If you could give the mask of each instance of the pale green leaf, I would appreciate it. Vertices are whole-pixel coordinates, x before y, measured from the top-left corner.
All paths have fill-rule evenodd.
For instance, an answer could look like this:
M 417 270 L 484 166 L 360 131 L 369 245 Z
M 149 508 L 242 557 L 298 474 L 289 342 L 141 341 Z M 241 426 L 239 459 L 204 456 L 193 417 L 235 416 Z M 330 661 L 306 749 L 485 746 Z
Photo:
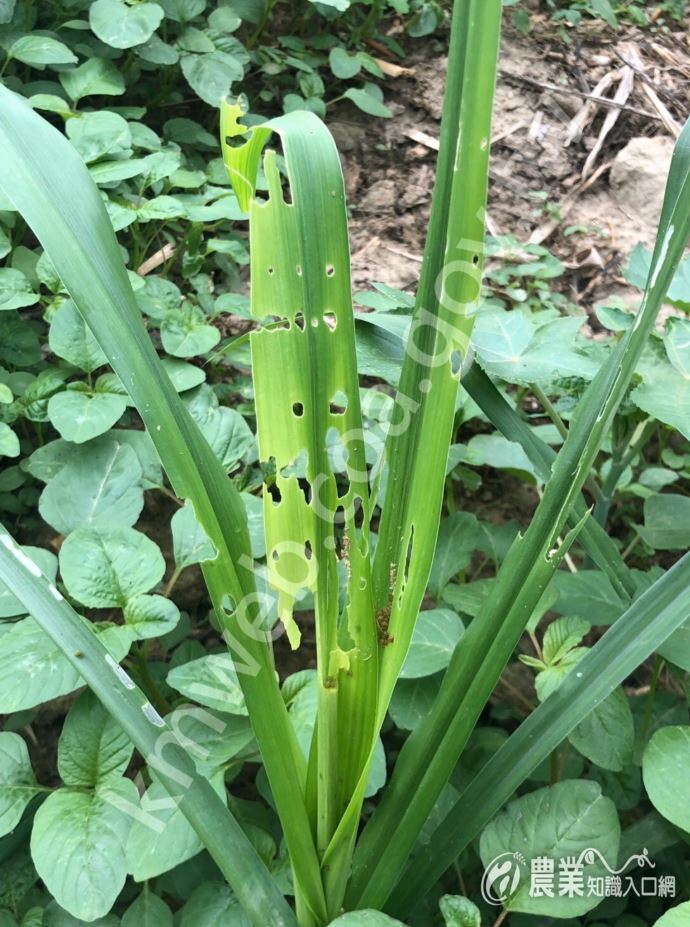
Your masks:
M 48 400 L 48 414 L 51 422 L 64 439 L 79 444 L 84 443 L 104 434 L 112 428 L 125 412 L 127 405 L 125 396 L 117 393 L 89 389 L 82 384 L 70 384 L 66 390 L 57 393 Z
M 229 654 L 212 654 L 171 669 L 166 680 L 171 687 L 186 697 L 208 707 L 231 714 L 247 715 L 248 713 L 232 659 Z
M 598 851 L 611 866 L 616 866 L 620 836 L 620 827 L 615 807 L 610 800 L 602 795 L 600 787 L 594 782 L 569 780 L 536 791 L 512 801 L 483 831 L 480 842 L 480 854 L 485 868 L 503 854 L 520 852 L 525 862 L 515 860 L 519 875 L 517 885 L 510 884 L 505 906 L 508 910 L 554 917 L 576 917 L 589 911 L 599 903 L 599 898 L 585 895 L 579 896 L 531 897 L 530 892 L 530 861 L 538 857 L 554 859 L 556 868 L 560 859 L 571 856 L 578 857 L 586 848 Z M 584 878 L 602 876 L 607 872 L 597 859 L 592 863 L 584 864 Z
M 573 729 L 569 736 L 569 740 L 578 751 L 599 767 L 612 771 L 621 771 L 632 762 L 635 735 L 633 718 L 629 703 L 622 689 L 618 688 L 609 696 L 592 710 L 591 714 Z
M 68 47 L 57 40 L 45 35 L 34 34 L 24 36 L 14 41 L 9 49 L 8 56 L 36 68 L 42 69 L 47 65 L 60 65 L 76 63 L 78 59 Z
M 467 898 L 459 896 L 444 895 L 440 901 L 440 906 L 441 912 L 444 918 L 446 927 L 481 927 L 481 914 L 476 905 Z
M 173 538 L 173 550 L 176 567 L 180 569 L 214 558 L 218 553 L 196 518 L 192 504 L 189 503 L 175 512 L 171 521 L 171 526 Z
M 556 620 L 550 623 L 544 634 L 543 645 L 543 655 L 545 663 L 549 665 L 560 661 L 570 651 L 580 644 L 591 629 L 589 622 L 581 618 L 573 616 Z
M 19 822 L 26 807 L 36 793 L 36 779 L 31 766 L 26 742 L 18 734 L 10 732 L 0 732 L 0 836 L 4 836 L 12 831 Z
M 180 620 L 180 613 L 175 603 L 161 595 L 138 594 L 128 600 L 124 609 L 124 618 L 127 626 L 133 630 L 136 639 L 147 639 L 162 636 L 174 630 Z
M 457 512 L 442 520 L 439 530 L 438 538 L 428 585 L 431 592 L 438 599 L 447 583 L 470 564 L 473 552 L 478 545 L 479 530 L 476 517 L 472 513 Z
M 448 609 L 441 608 L 423 611 L 418 616 L 407 656 L 400 673 L 400 679 L 412 679 L 429 676 L 446 668 L 453 652 L 464 631 L 463 623 L 456 613 Z
M 137 802 L 138 810 L 126 844 L 127 869 L 136 881 L 148 880 L 172 869 L 195 856 L 203 850 L 203 843 L 180 809 L 179 801 L 169 794 L 157 781 L 153 782 Z M 223 798 L 225 793 L 222 774 L 213 779 L 214 790 Z
M 182 312 L 170 313 L 163 321 L 160 328 L 163 347 L 171 355 L 182 358 L 208 353 L 220 340 L 220 330 L 208 323 L 207 318 L 201 310 L 193 306 L 186 306 Z
M 58 771 L 64 783 L 71 786 L 98 786 L 110 780 L 118 779 L 125 773 L 133 752 L 132 743 L 120 726 L 91 692 L 86 691 L 72 706 L 64 723 L 58 744 Z
M 690 763 L 690 726 L 667 726 L 656 731 L 646 748 L 643 758 L 643 781 L 649 798 L 656 809 L 668 820 L 684 831 L 690 831 L 690 779 L 687 774 Z
M 122 916 L 121 927 L 172 927 L 173 923 L 172 913 L 166 903 L 157 895 L 152 892 L 146 885 L 144 889 Z
M 106 357 L 70 298 L 63 302 L 52 316 L 50 321 L 49 344 L 53 353 L 66 360 L 71 364 L 89 373 L 107 363 Z
M 144 534 L 126 526 L 106 526 L 102 524 L 96 527 L 82 527 L 71 533 L 62 545 L 60 552 L 60 567 L 62 576 L 70 595 L 83 604 L 94 608 L 123 607 L 133 596 L 148 592 L 161 581 L 165 570 L 165 562 L 157 545 Z
M 83 525 L 131 526 L 137 519 L 143 507 L 143 494 L 140 484 L 142 469 L 134 450 L 128 446 L 110 442 L 89 447 L 89 451 L 69 460 L 48 483 L 39 500 L 39 510 L 43 518 L 56 530 L 65 534 Z
M 391 110 L 380 99 L 363 89 L 350 87 L 346 90 L 343 96 L 351 101 L 361 110 L 369 115 L 385 118 L 390 118 L 392 114 Z
M 0 422 L 0 456 L 13 457 L 18 457 L 20 453 L 20 446 L 18 437 L 12 429 L 4 422 Z
M 180 921 L 180 927 L 250 927 L 250 924 L 228 886 L 218 882 L 206 882 L 198 887 L 192 894 L 182 910 Z
M 131 131 L 126 120 L 119 114 L 107 110 L 86 112 L 68 120 L 66 127 L 66 132 L 72 143 L 87 164 L 106 155 L 125 155 L 130 153 L 132 141 Z
M 73 70 L 62 72 L 59 76 L 61 84 L 72 100 L 76 102 L 87 96 L 94 95 L 103 95 L 116 96 L 125 93 L 125 83 L 122 75 L 113 62 L 107 59 L 94 57 L 89 59 L 83 64 Z
M 109 46 L 122 49 L 134 47 L 148 41 L 164 17 L 164 11 L 157 3 L 145 2 L 130 6 L 121 0 L 96 0 L 89 8 L 89 21 L 92 29 L 99 39 Z
M 349 79 L 357 75 L 363 66 L 358 55 L 350 55 L 342 46 L 336 46 L 329 52 L 329 64 L 332 72 L 337 78 L 345 80 Z
M 88 921 L 107 915 L 123 887 L 126 879 L 125 845 L 132 821 L 130 817 L 113 803 L 114 799 L 134 804 L 138 797 L 137 789 L 131 780 L 121 779 L 107 784 L 103 792 L 78 792 L 62 789 L 52 794 L 37 811 L 31 838 L 31 853 L 39 875 L 57 902 L 75 917 Z
M 241 62 L 233 55 L 222 51 L 215 51 L 210 53 L 200 54 L 187 54 L 182 57 L 181 64 L 182 71 L 189 85 L 199 97 L 211 106 L 219 107 L 222 100 L 231 93 L 232 84 L 243 80 L 244 74 L 244 68 Z
M 17 309 L 33 305 L 38 302 L 39 296 L 33 290 L 31 283 L 21 271 L 8 267 L 2 267 L 0 271 L 0 311 Z
M 685 902 L 670 909 L 660 918 L 654 922 L 653 927 L 690 927 L 690 902 Z
M 554 611 L 564 615 L 585 617 L 591 625 L 610 625 L 622 614 L 626 606 L 614 589 L 609 578 L 602 572 L 595 570 L 581 570 L 576 573 L 561 571 L 556 573 L 553 582 L 558 591 L 558 598 L 554 605 Z
M 0 651 L 0 713 L 8 714 L 26 709 L 70 693 L 84 684 L 81 676 L 58 647 L 32 617 L 14 623 L 11 628 L 2 635 Z M 103 627 L 99 634 L 101 641 L 108 649 L 115 660 L 121 660 L 129 649 L 132 637 L 128 629 L 112 625 Z M 91 625 L 92 630 L 98 629 Z
M 566 377 L 580 377 L 589 380 L 595 375 L 599 365 L 578 348 L 575 337 L 586 319 L 576 317 L 558 318 L 537 326 L 522 310 L 509 311 L 497 308 L 487 308 L 478 314 L 472 337 L 472 341 L 483 367 L 488 373 L 513 383 L 528 384 L 532 382 L 547 382 Z
M 686 550 L 690 545 L 690 498 L 678 494 L 664 493 L 651 496 L 644 501 L 644 526 L 637 529 L 645 542 L 656 550 Z

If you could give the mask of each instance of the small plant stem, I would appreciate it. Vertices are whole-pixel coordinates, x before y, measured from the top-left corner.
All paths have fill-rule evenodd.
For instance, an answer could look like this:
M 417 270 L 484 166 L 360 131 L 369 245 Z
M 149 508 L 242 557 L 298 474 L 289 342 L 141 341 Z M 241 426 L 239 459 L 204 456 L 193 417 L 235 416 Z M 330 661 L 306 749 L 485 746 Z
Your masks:
M 277 0 L 269 0 L 262 16 L 253 33 L 249 37 L 246 42 L 246 47 L 251 48 L 254 46 L 261 36 L 266 26 L 270 19 L 273 9 L 276 4 Z
M 559 782 L 561 773 L 561 767 L 559 755 L 557 750 L 553 750 L 550 755 L 550 784 L 553 785 Z
M 382 0 L 373 0 L 370 10 L 358 32 L 358 41 L 369 37 L 373 27 L 376 25 L 381 18 L 382 6 Z
M 652 678 L 646 700 L 643 718 L 640 730 L 639 739 L 641 744 L 645 744 L 651 723 L 654 703 L 659 680 L 665 661 L 661 656 L 657 655 L 655 659 L 655 663 Z
M 529 631 L 529 636 L 535 651 L 536 655 L 539 660 L 543 660 L 543 654 L 540 645 L 536 636 L 533 631 Z
M 652 437 L 657 428 L 657 422 L 652 419 L 647 419 L 635 428 L 623 454 L 620 447 L 614 449 L 610 468 L 601 488 L 601 498 L 597 500 L 594 511 L 594 517 L 600 525 L 605 526 L 612 500 L 618 483 L 625 471 Z
M 547 415 L 555 426 L 563 439 L 567 438 L 568 429 L 557 411 L 544 391 L 540 387 L 535 384 L 531 384 L 530 388 L 534 395 L 542 406 Z
M 452 864 L 457 876 L 460 889 L 462 895 L 467 896 L 467 889 L 463 875 L 462 870 L 457 860 Z
M 568 434 L 568 429 L 554 406 L 551 402 L 546 394 L 540 387 L 535 384 L 530 385 L 531 390 L 558 431 L 561 437 L 565 440 Z M 590 474 L 586 481 L 586 485 L 598 505 L 602 499 L 602 492 L 595 480 Z
M 578 573 L 578 568 L 573 559 L 570 553 L 567 552 L 564 557 L 567 566 L 571 573 Z
M 506 919 L 508 915 L 507 909 L 504 909 L 499 915 L 495 922 L 494 921 L 493 927 L 500 927 Z
M 626 561 L 628 557 L 635 547 L 639 542 L 641 540 L 641 536 L 639 534 L 635 534 L 634 538 L 630 542 L 621 555 L 623 560 Z
M 521 705 L 528 715 L 535 710 L 535 707 L 523 693 L 507 679 L 504 674 L 500 680 L 500 684 L 514 697 L 515 701 Z
M 169 598 L 182 572 L 182 568 L 176 568 L 167 583 L 162 593 L 165 598 Z

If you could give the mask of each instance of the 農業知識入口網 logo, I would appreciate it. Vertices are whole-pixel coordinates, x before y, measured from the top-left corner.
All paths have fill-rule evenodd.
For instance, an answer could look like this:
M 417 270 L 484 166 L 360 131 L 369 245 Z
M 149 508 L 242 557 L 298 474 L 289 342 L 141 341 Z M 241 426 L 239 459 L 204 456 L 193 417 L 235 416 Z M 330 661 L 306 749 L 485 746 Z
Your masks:
M 629 896 L 674 898 L 676 893 L 675 877 L 648 872 L 635 879 L 635 869 L 654 870 L 656 865 L 650 858 L 646 849 L 632 856 L 618 868 L 610 865 L 597 848 L 587 848 L 578 855 L 558 857 L 538 856 L 528 860 L 519 852 L 506 852 L 494 858 L 485 868 L 481 884 L 481 893 L 484 900 L 491 905 L 503 905 L 527 883 L 529 898 L 624 897 Z

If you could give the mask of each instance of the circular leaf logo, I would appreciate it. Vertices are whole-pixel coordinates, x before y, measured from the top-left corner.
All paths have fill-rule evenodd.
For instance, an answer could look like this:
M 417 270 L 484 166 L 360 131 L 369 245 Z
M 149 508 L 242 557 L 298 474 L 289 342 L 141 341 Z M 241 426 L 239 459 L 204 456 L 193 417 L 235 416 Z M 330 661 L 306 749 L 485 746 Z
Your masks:
M 513 895 L 519 886 L 522 874 L 521 868 L 524 864 L 524 860 L 519 853 L 511 853 L 507 852 L 497 857 L 486 867 L 482 878 L 481 889 L 482 896 L 486 902 L 492 905 L 502 905 L 509 897 Z

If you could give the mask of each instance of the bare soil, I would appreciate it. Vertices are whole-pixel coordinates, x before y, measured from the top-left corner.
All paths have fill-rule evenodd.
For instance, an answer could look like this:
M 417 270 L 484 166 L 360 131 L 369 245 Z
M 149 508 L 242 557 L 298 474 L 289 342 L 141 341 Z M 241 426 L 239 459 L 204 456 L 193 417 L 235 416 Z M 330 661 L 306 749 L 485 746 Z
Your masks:
M 590 313 L 598 302 L 619 296 L 630 299 L 620 272 L 636 242 L 653 243 L 675 136 L 687 115 L 690 81 L 690 47 L 687 30 L 671 32 L 622 28 L 618 33 L 593 20 L 568 33 L 570 41 L 544 17 L 536 17 L 533 29 L 527 37 L 506 26 L 502 43 L 494 120 L 489 215 L 489 232 L 544 244 L 567 264 L 565 283 L 570 299 Z M 408 60 L 395 62 L 404 67 L 402 76 L 388 79 L 386 101 L 394 115 L 390 120 L 372 120 L 345 102 L 328 121 L 341 151 L 350 206 L 354 286 L 357 291 L 377 280 L 401 289 L 414 289 L 418 277 L 430 205 L 445 76 L 447 39 L 432 38 L 417 45 Z

